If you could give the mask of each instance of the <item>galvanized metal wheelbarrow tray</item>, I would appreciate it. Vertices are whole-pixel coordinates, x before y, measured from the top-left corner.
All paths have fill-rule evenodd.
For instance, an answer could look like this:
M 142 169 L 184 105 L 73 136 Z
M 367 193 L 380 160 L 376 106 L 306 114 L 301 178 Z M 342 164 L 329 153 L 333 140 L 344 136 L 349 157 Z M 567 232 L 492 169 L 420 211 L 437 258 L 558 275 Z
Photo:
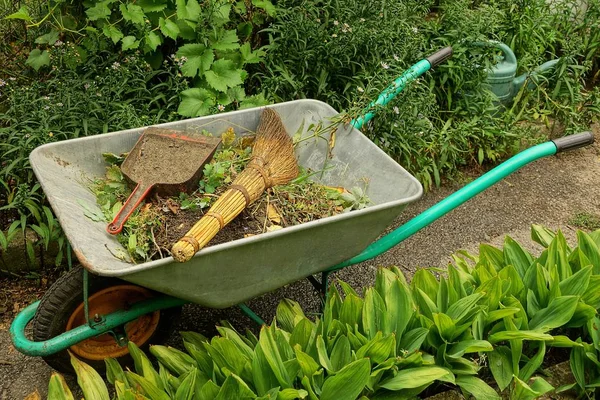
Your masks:
M 326 164 L 332 166 L 318 179 L 328 185 L 349 187 L 360 184 L 365 177 L 369 181 L 367 193 L 374 204 L 367 208 L 276 231 L 217 245 L 203 249 L 188 263 L 175 263 L 171 257 L 136 265 L 118 259 L 113 256 L 120 246 L 114 237 L 105 232 L 105 223 L 92 221 L 84 216 L 81 201 L 93 206 L 96 199 L 83 183 L 85 178 L 103 176 L 105 171 L 104 152 L 121 153 L 131 149 L 142 132 L 141 128 L 48 144 L 37 148 L 30 156 L 32 166 L 62 227 L 86 273 L 117 277 L 164 294 L 155 298 L 134 304 L 130 309 L 111 313 L 44 342 L 31 342 L 24 334 L 25 327 L 34 316 L 39 302 L 32 304 L 17 315 L 11 327 L 11 335 L 16 348 L 27 355 L 46 356 L 63 350 L 86 339 L 99 335 L 147 313 L 192 302 L 212 308 L 223 308 L 238 304 L 255 321 L 263 323 L 243 302 L 307 277 L 322 293 L 326 292 L 328 275 L 334 271 L 372 258 L 384 252 L 529 162 L 562 150 L 579 147 L 593 142 L 593 137 L 589 132 L 535 146 L 517 155 L 424 212 L 388 235 L 376 240 L 408 204 L 420 198 L 423 189 L 418 181 L 363 135 L 359 129 L 374 116 L 377 106 L 384 106 L 409 83 L 449 56 L 452 50 L 447 48 L 416 64 L 404 73 L 373 102 L 365 115 L 338 129 L 336 144 L 329 159 L 328 138 L 304 141 L 296 150 L 300 165 L 319 171 Z M 254 130 L 258 123 L 261 110 L 257 108 L 164 124 L 158 126 L 187 132 L 204 129 L 213 132 L 221 132 L 232 125 L 239 135 Z M 289 133 L 293 134 L 303 126 L 305 136 L 308 125 L 322 123 L 339 114 L 327 104 L 313 100 L 299 100 L 269 106 L 278 111 Z M 320 282 L 312 276 L 318 273 L 322 274 Z

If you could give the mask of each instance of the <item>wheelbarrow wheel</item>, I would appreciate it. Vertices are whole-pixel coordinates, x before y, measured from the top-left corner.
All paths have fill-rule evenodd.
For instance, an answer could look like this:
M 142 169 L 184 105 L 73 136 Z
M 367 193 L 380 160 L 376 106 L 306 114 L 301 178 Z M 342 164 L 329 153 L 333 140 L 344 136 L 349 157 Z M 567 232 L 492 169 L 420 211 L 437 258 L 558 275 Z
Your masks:
M 33 341 L 45 341 L 76 327 L 86 323 L 83 300 L 83 268 L 78 266 L 63 274 L 49 289 L 42 298 L 33 322 Z M 142 287 L 114 278 L 104 277 L 88 274 L 88 305 L 91 318 L 96 314 L 100 316 L 122 309 L 133 303 L 152 297 L 155 293 Z M 104 358 L 114 358 L 124 365 L 132 365 L 127 347 L 119 346 L 112 335 L 107 333 L 72 346 L 68 349 L 43 358 L 48 365 L 61 372 L 73 373 L 69 352 L 94 368 L 102 374 L 105 370 Z M 126 324 L 125 329 L 128 339 L 145 351 L 150 344 L 163 343 L 172 332 L 175 321 L 182 309 L 178 307 L 158 311 L 144 315 Z

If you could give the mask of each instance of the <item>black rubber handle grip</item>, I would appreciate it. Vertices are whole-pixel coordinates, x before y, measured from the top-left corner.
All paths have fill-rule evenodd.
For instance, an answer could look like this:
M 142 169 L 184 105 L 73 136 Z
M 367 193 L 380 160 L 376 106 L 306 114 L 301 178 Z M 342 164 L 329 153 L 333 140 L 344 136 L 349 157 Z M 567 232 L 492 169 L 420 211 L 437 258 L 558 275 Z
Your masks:
M 573 135 L 567 136 L 560 138 L 552 140 L 552 142 L 556 145 L 557 153 L 570 150 L 576 149 L 590 145 L 594 143 L 595 138 L 592 132 L 583 132 Z
M 442 63 L 452 56 L 453 52 L 453 48 L 449 46 L 442 49 L 433 54 L 426 58 L 426 60 L 430 63 L 431 67 L 432 68 Z

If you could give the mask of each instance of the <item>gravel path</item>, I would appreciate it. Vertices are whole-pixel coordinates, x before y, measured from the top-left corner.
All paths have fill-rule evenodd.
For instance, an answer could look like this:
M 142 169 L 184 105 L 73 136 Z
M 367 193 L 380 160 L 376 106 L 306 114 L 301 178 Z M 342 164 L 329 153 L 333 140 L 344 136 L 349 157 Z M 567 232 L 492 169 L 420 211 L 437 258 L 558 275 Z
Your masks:
M 529 241 L 531 223 L 541 224 L 553 229 L 561 228 L 567 237 L 572 241 L 576 229 L 569 222 L 577 212 L 585 212 L 600 215 L 600 143 L 592 147 L 540 160 L 524 168 L 413 236 L 395 248 L 369 262 L 348 268 L 335 274 L 334 278 L 339 278 L 359 288 L 369 285 L 373 282 L 376 268 L 380 266 L 398 265 L 411 275 L 418 267 L 445 265 L 454 251 L 461 249 L 476 251 L 480 242 L 502 245 L 505 235 L 509 235 L 534 252 L 540 250 Z M 7 326 L 0 326 L 0 400 L 21 399 L 37 389 L 44 399 L 51 370 L 41 360 L 24 356 L 15 351 L 11 346 Z M 177 330 L 194 330 L 207 334 L 213 333 L 215 323 L 226 318 L 238 327 L 252 326 L 251 321 L 236 308 L 221 310 L 209 310 L 191 304 L 185 308 Z M 278 300 L 287 297 L 299 301 L 307 312 L 314 312 L 319 308 L 313 288 L 306 282 L 299 282 L 252 301 L 248 304 L 267 321 L 272 320 Z M 417 203 L 410 206 L 396 222 L 397 226 L 455 191 L 459 184 L 442 188 L 426 195 Z M 179 345 L 179 337 L 172 337 L 171 344 Z M 72 388 L 76 387 L 75 379 L 69 378 L 68 382 Z M 596 129 L 596 137 L 600 138 L 600 130 Z

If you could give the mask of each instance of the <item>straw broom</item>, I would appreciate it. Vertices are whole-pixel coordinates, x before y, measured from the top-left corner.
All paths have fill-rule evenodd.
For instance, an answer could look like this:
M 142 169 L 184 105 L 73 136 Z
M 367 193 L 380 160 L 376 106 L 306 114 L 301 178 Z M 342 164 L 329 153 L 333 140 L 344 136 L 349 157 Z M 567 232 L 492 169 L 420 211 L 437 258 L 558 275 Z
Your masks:
M 182 262 L 190 260 L 194 254 L 204 247 L 220 230 L 237 216 L 249 205 L 258 199 L 266 189 L 274 186 L 288 183 L 298 175 L 298 167 L 294 152 L 292 138 L 288 135 L 282 122 L 276 111 L 266 107 L 262 113 L 257 131 L 251 158 L 245 169 L 239 174 L 230 186 L 217 200 L 205 215 L 177 242 L 172 246 L 171 253 L 175 261 Z

